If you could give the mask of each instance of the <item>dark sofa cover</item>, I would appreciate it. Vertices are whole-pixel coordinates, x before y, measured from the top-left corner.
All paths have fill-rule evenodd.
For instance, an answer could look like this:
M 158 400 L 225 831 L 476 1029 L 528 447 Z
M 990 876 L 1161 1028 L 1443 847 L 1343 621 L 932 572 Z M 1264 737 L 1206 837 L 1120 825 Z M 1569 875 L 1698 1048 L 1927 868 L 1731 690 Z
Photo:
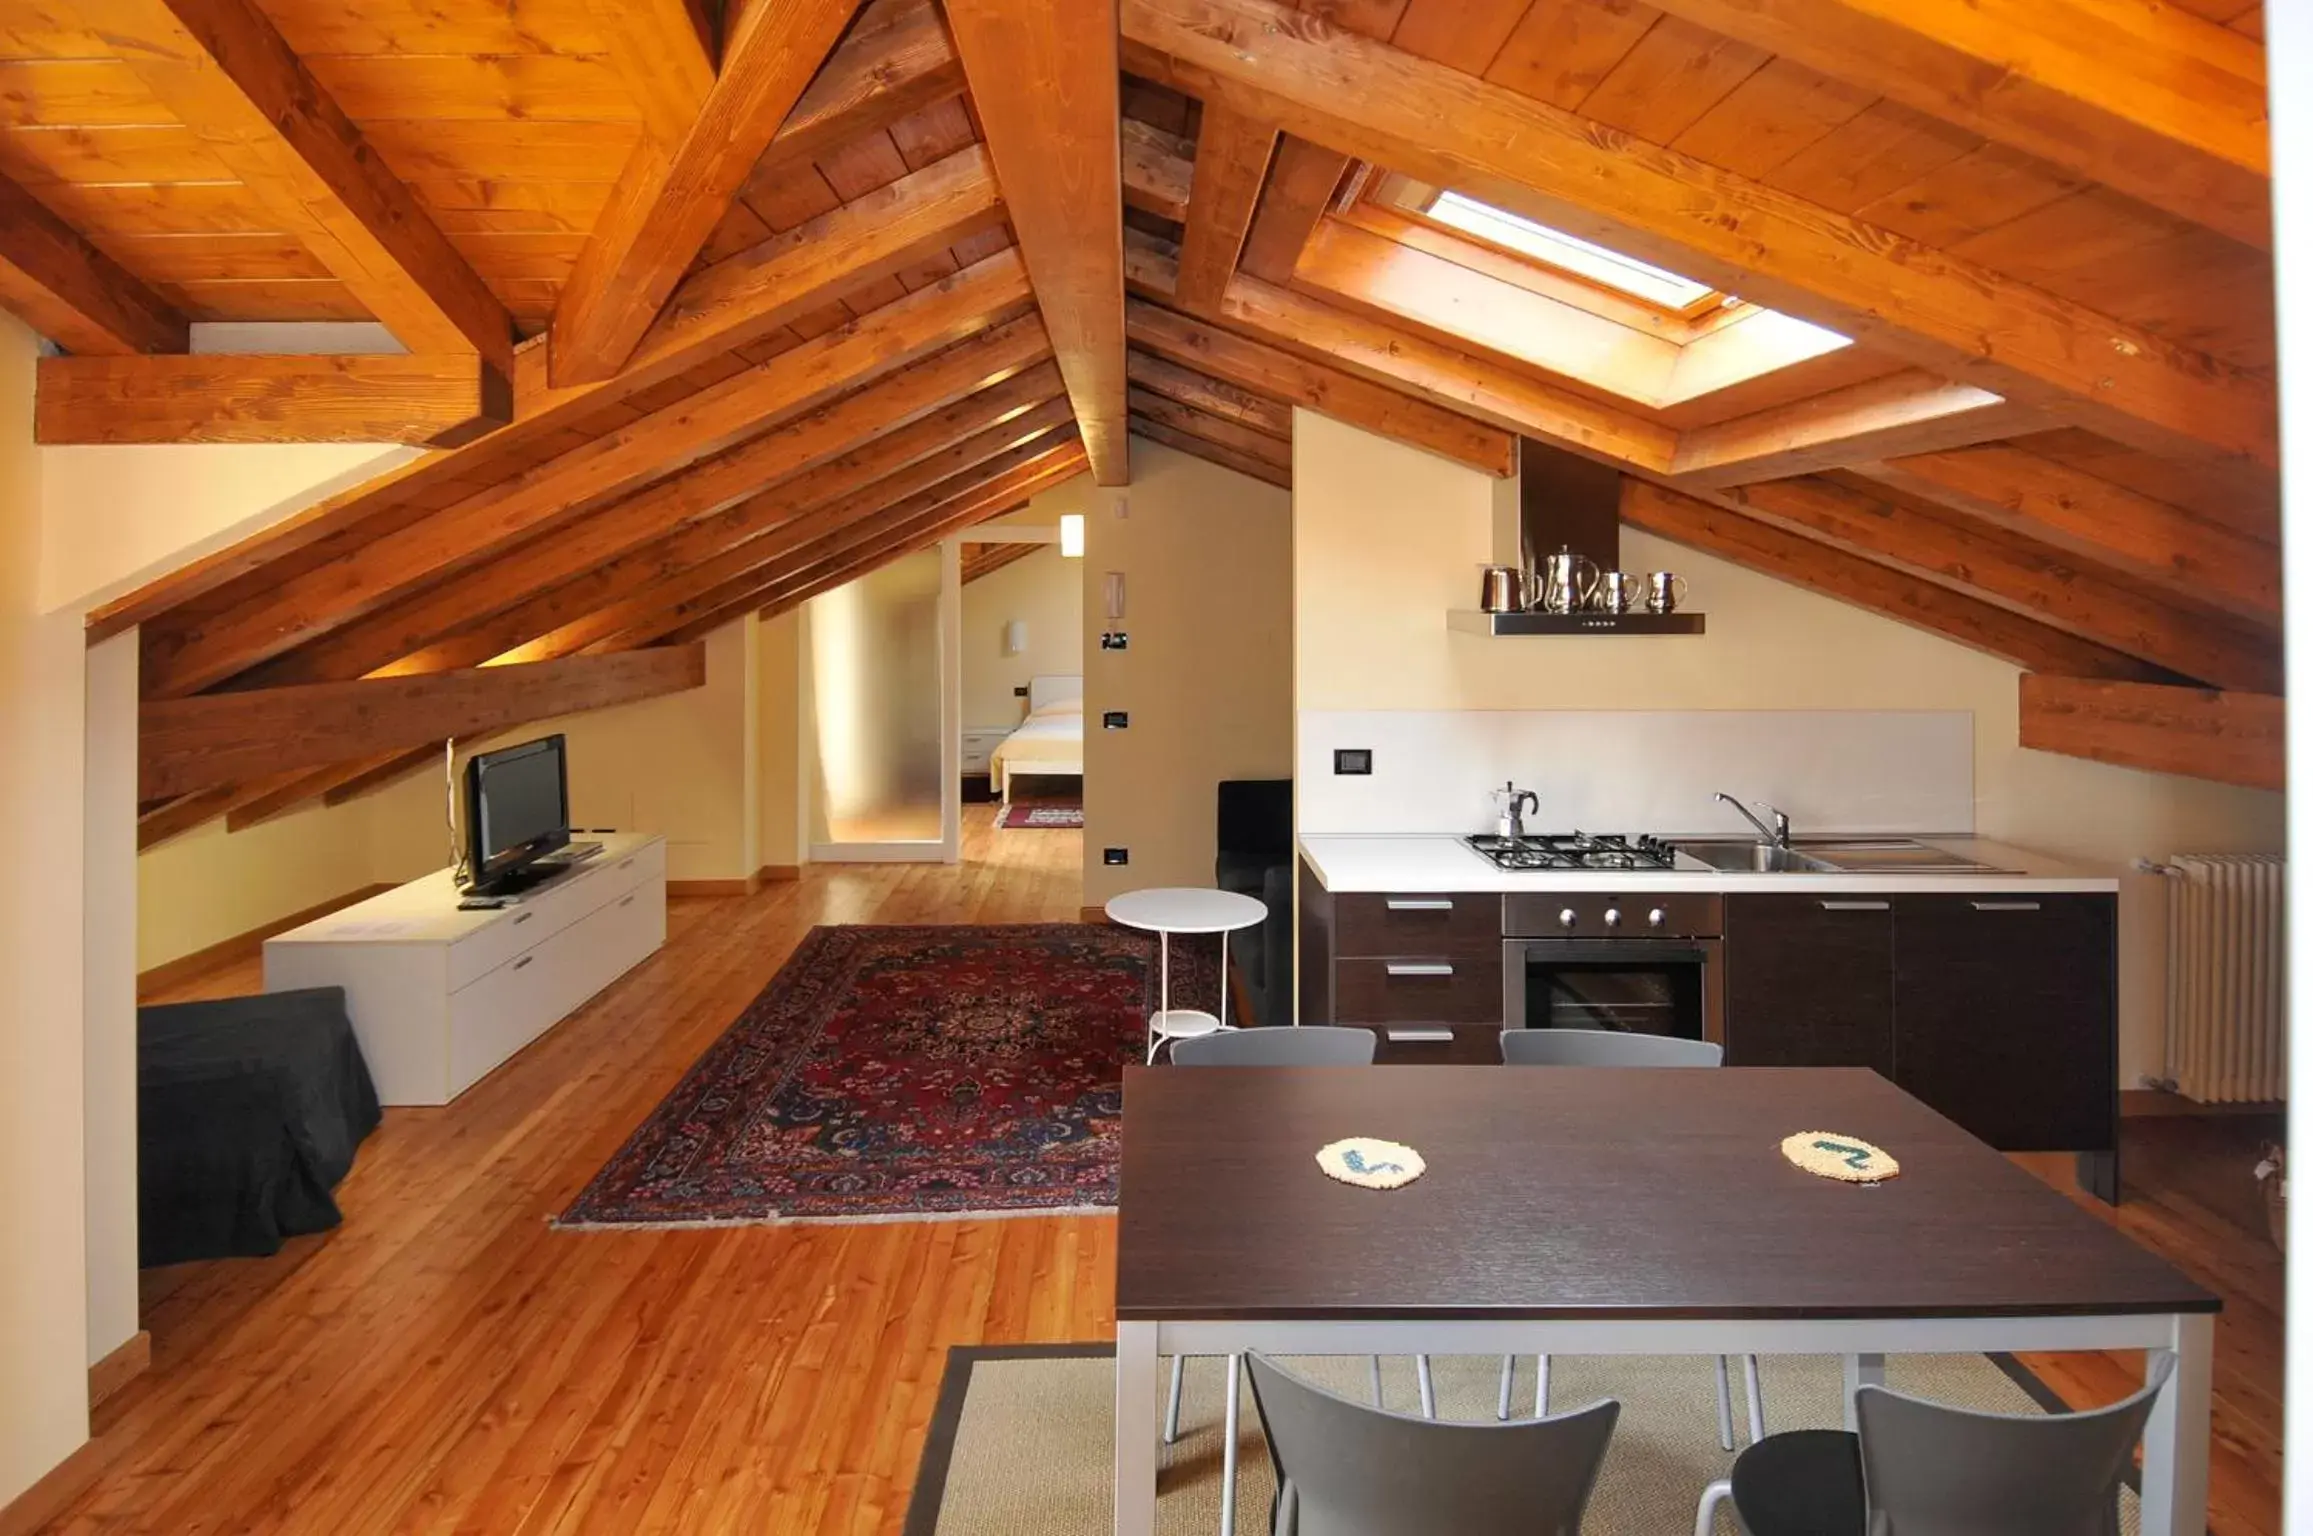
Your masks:
M 332 1192 L 352 1166 L 358 1145 L 381 1121 L 380 1105 L 346 1012 L 343 990 L 333 986 L 214 1001 L 140 1008 L 138 1018 L 140 1263 L 147 1267 L 195 1259 L 273 1254 L 288 1237 L 331 1229 L 342 1219 Z

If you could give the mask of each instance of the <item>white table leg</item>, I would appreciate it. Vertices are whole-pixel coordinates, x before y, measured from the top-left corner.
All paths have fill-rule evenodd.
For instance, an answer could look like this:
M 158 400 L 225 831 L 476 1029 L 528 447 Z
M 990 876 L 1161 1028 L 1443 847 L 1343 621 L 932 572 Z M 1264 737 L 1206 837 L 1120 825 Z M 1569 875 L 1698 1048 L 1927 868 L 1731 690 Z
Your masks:
M 1157 1329 L 1153 1323 L 1119 1323 L 1117 1327 L 1115 1429 L 1115 1536 L 1155 1536 L 1156 1484 L 1159 1427 Z
M 1858 1429 L 1855 1399 L 1857 1390 L 1864 1385 L 1885 1385 L 1885 1355 L 1875 1354 L 1851 1354 L 1843 1357 L 1843 1403 L 1845 1427 L 1852 1432 Z
M 1243 1356 L 1233 1354 L 1227 1357 L 1225 1376 L 1226 1401 L 1224 1411 L 1224 1468 L 1220 1536 L 1235 1536 L 1238 1472 L 1238 1454 L 1240 1427 L 1240 1402 L 1242 1390 Z
M 2213 1316 L 2204 1313 L 2179 1315 L 2174 1321 L 2174 1371 L 2167 1385 L 2156 1398 L 2145 1430 L 2141 1484 L 2141 1530 L 2144 1536 L 2202 1536 L 2207 1526 Z M 2162 1351 L 2147 1351 L 2148 1371 L 2161 1357 Z

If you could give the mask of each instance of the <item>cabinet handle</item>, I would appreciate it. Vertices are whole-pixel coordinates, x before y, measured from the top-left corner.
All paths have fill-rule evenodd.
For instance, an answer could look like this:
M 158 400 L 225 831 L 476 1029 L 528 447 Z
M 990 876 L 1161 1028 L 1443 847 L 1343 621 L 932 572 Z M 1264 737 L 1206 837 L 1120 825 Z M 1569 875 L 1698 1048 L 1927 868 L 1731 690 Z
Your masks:
M 1971 903 L 1974 910 L 1982 912 L 2030 912 L 2042 910 L 2042 903 L 2038 901 L 1975 901 Z
M 513 925 L 519 925 L 528 921 L 535 915 L 534 912 L 525 911 L 518 914 L 513 920 Z
M 621 907 L 631 906 L 635 899 L 635 895 L 630 893 L 617 904 Z
M 1452 963 L 1434 962 L 1386 962 L 1384 971 L 1388 977 L 1452 977 L 1455 973 L 1455 967 Z
M 1819 904 L 1822 910 L 1829 912 L 1851 912 L 1888 911 L 1891 905 L 1888 901 L 1868 900 L 1822 900 Z
M 1455 903 L 1449 898 L 1388 898 L 1386 902 L 1387 910 L 1403 912 L 1408 911 L 1452 911 Z
M 630 856 L 619 864 L 618 868 L 623 869 L 631 867 L 634 862 L 634 856 Z
M 1422 1028 L 1390 1027 L 1385 1030 L 1385 1037 L 1392 1043 L 1451 1043 L 1455 1035 L 1451 1028 Z
M 515 971 L 529 966 L 533 961 L 535 956 L 525 955 L 516 961 L 513 967 Z

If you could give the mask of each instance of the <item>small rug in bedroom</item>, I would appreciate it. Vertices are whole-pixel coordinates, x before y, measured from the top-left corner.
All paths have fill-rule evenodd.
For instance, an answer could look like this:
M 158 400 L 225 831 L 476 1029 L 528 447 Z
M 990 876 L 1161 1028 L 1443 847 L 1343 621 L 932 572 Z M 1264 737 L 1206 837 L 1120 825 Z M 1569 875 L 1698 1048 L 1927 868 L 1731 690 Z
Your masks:
M 819 927 L 558 1219 L 560 1226 L 673 1226 L 1044 1213 L 1113 1207 L 1117 1196 L 1122 1066 L 1143 1057 L 1146 1015 L 1158 1007 L 1158 953 L 1153 936 L 1102 924 Z M 1217 946 L 1175 944 L 1173 984 L 1198 996 L 1217 990 Z
M 1036 804 L 1014 803 L 1003 810 L 998 826 L 1007 829 L 1039 828 L 1052 829 L 1081 829 L 1084 825 L 1084 810 L 1080 804 Z

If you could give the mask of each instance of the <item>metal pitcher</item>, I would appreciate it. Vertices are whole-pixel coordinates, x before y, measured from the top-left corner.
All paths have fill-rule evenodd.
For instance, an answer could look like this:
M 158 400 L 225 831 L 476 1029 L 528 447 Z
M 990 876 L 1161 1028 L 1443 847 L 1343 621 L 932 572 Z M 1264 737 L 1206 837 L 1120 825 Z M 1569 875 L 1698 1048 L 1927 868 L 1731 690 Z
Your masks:
M 1611 614 L 1624 614 L 1630 612 L 1639 599 L 1639 578 L 1628 572 L 1616 570 L 1605 572 L 1600 576 L 1593 605 L 1598 611 Z
M 1646 592 L 1646 606 L 1648 611 L 1660 615 L 1674 613 L 1685 600 L 1687 585 L 1684 579 L 1668 571 L 1657 571 L 1648 574 Z
M 1561 550 L 1545 557 L 1542 565 L 1538 606 L 1544 611 L 1557 614 L 1574 613 L 1587 606 L 1598 586 L 1600 569 L 1595 561 L 1562 546 Z
M 1523 611 L 1527 603 L 1526 573 L 1516 565 L 1487 564 L 1481 567 L 1481 594 L 1478 610 L 1485 613 L 1513 613 Z

